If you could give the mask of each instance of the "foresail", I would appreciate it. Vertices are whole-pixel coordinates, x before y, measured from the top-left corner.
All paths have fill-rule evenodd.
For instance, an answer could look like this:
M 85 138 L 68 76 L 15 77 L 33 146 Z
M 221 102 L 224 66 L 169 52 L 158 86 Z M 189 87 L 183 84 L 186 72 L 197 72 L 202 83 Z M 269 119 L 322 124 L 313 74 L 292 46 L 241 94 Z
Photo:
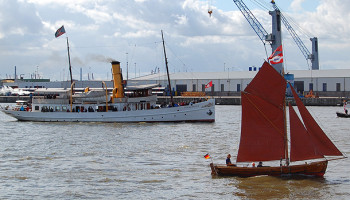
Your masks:
M 298 161 L 312 159 L 322 158 L 324 156 L 320 154 L 319 154 L 312 142 L 311 136 L 305 128 L 292 106 L 289 103 L 290 128 L 290 141 L 291 145 L 290 150 L 290 161 Z
M 237 162 L 263 161 L 278 160 L 285 157 L 284 146 L 284 134 L 285 130 L 284 121 L 284 107 L 283 105 L 285 96 L 286 84 L 284 79 L 272 66 L 265 62 L 255 77 L 241 94 L 242 108 L 242 117 L 241 136 L 238 154 L 237 157 Z
M 311 142 L 313 143 L 318 154 L 326 156 L 344 156 L 327 136 L 314 119 L 308 111 L 298 96 L 293 87 L 290 88 L 292 88 L 292 92 L 298 108 L 306 129 L 310 135 Z

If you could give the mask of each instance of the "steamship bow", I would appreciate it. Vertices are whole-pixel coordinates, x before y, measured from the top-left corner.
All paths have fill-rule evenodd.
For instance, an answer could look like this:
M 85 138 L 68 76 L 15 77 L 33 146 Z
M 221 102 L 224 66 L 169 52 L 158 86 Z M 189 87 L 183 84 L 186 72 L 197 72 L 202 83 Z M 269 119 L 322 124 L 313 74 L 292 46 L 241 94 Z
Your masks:
M 152 88 L 159 86 L 156 84 L 133 86 L 125 86 L 125 81 L 123 81 L 119 61 L 112 61 L 112 68 L 114 88 L 111 95 L 110 95 L 104 82 L 101 83 L 105 86 L 101 89 L 93 89 L 85 88 L 83 92 L 78 93 L 74 86 L 74 81 L 69 89 L 38 89 L 35 91 L 31 102 L 19 101 L 14 108 L 7 107 L 1 111 L 21 121 L 58 122 L 198 122 L 215 122 L 215 99 L 210 99 L 200 102 L 188 102 L 181 105 L 173 104 L 160 106 L 156 104 L 157 96 L 152 94 Z

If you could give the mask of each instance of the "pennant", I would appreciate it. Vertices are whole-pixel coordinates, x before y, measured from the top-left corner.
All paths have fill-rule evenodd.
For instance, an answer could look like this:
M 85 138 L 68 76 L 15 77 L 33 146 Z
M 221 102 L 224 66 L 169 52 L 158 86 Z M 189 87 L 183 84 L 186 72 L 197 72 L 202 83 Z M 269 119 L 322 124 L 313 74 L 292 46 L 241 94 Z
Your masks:
M 210 157 L 209 153 L 208 155 L 207 153 L 204 157 L 205 159 L 209 159 Z
M 209 83 L 205 85 L 205 88 L 209 88 L 212 87 L 212 81 L 209 82 Z
M 271 55 L 268 59 L 271 65 L 272 64 L 276 64 L 283 63 L 283 58 L 282 45 L 280 45 Z
M 65 32 L 64 26 L 62 24 L 62 27 L 57 30 L 55 34 L 55 36 L 56 38 L 64 34 Z

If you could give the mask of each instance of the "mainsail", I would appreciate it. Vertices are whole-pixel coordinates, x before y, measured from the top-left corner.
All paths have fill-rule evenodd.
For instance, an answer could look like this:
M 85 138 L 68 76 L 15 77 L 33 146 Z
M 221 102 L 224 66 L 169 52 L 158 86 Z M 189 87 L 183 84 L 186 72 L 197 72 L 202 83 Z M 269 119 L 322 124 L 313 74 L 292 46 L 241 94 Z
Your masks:
M 242 108 L 242 117 L 241 136 L 238 154 L 237 157 L 237 162 L 263 161 L 278 160 L 285 157 L 284 134 L 285 134 L 284 109 L 286 82 L 284 78 L 271 66 L 266 62 L 265 62 L 255 77 L 241 94 Z

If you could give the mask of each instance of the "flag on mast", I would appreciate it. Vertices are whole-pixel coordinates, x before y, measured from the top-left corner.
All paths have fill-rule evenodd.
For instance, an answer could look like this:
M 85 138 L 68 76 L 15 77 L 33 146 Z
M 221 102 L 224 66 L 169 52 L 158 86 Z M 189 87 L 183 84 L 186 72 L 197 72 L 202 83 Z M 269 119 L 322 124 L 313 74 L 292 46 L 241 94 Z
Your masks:
M 64 34 L 65 32 L 64 26 L 62 24 L 62 27 L 57 30 L 55 34 L 55 36 L 56 38 Z
M 271 55 L 268 59 L 271 65 L 272 64 L 276 64 L 283 63 L 283 58 L 282 45 L 280 45 Z
M 207 153 L 204 157 L 205 159 L 209 159 L 210 157 L 209 153 L 208 155 Z
M 205 88 L 209 88 L 212 87 L 212 81 L 209 82 L 209 83 L 205 85 Z

